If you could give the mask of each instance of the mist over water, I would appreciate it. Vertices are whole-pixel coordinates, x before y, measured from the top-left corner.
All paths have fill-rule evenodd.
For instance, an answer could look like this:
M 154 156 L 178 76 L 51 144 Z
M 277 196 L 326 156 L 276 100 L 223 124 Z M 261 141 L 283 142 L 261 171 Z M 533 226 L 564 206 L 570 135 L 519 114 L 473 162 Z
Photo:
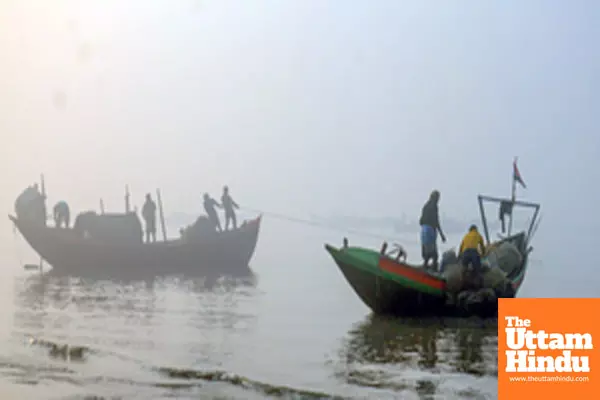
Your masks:
M 495 327 L 482 328 L 478 323 L 446 327 L 437 321 L 403 323 L 389 319 L 372 317 L 322 250 L 322 243 L 342 239 L 338 234 L 272 221 L 265 226 L 253 266 L 257 276 L 256 284 L 225 282 L 206 289 L 201 281 L 170 279 L 124 284 L 52 278 L 42 280 L 34 274 L 19 272 L 14 267 L 6 281 L 4 352 L 0 370 L 9 388 L 34 385 L 34 398 L 50 386 L 61 399 L 73 394 L 116 395 L 126 398 L 165 398 L 174 393 L 181 398 L 195 398 L 199 393 L 230 398 L 264 398 L 265 392 L 224 382 L 201 381 L 201 387 L 176 387 L 190 382 L 160 374 L 159 368 L 181 368 L 192 371 L 228 371 L 270 386 L 285 385 L 297 390 L 312 390 L 332 396 L 395 398 L 399 390 L 410 396 L 431 392 L 461 398 L 466 393 L 494 393 L 496 389 L 495 375 Z M 29 344 L 29 337 L 90 348 L 84 362 L 69 362 L 50 357 L 46 348 Z M 467 351 L 475 352 L 475 362 L 460 353 L 465 341 L 473 340 L 465 336 L 475 335 L 480 344 Z M 377 245 L 378 240 L 366 238 L 363 242 Z M 449 385 L 444 373 L 455 377 Z M 306 251 L 299 243 L 307 245 L 315 251 Z
M 478 216 L 477 193 L 510 196 L 511 163 L 516 155 L 527 188 L 518 190 L 519 199 L 541 202 L 543 220 L 534 240 L 531 264 L 519 297 L 597 297 L 600 284 L 595 261 L 599 170 L 597 156 L 599 103 L 597 38 L 599 11 L 590 3 L 545 3 L 513 1 L 463 6 L 407 2 L 261 2 L 261 6 L 207 1 L 105 3 L 62 0 L 47 4 L 25 0 L 0 4 L 0 50 L 4 56 L 0 74 L 0 209 L 12 214 L 16 195 L 45 174 L 49 208 L 60 200 L 68 201 L 73 213 L 98 209 L 101 198 L 108 211 L 124 211 L 124 186 L 129 185 L 132 205 L 141 210 L 144 195 L 161 188 L 167 218 L 180 212 L 191 218 L 166 220 L 171 237 L 202 212 L 201 196 L 207 191 L 217 198 L 226 184 L 247 218 L 266 212 L 251 267 L 257 275 L 255 283 L 220 282 L 215 285 L 172 278 L 128 283 L 43 279 L 21 267 L 39 259 L 7 221 L 0 220 L 0 398 L 73 399 L 91 395 L 130 398 L 256 398 L 292 396 L 294 389 L 363 398 L 496 398 L 497 342 L 494 327 L 433 321 L 388 320 L 371 316 L 322 247 L 325 242 L 340 246 L 345 235 L 353 245 L 379 248 L 384 239 L 305 224 L 311 216 L 416 219 L 432 188 L 441 191 L 440 213 L 466 226 Z M 406 246 L 410 261 L 419 262 L 418 232 L 395 232 L 385 226 L 360 228 Z M 86 359 L 78 361 L 50 357 L 48 346 L 30 344 L 31 338 L 86 348 Z M 456 233 L 440 249 L 458 245 L 461 234 Z M 237 374 L 250 380 L 245 386 L 229 374 Z M 489 208 L 487 217 L 496 221 L 497 209 Z
M 323 249 L 323 243 L 340 244 L 342 236 L 337 232 L 266 218 L 252 266 L 257 280 L 239 282 L 225 281 L 208 288 L 202 280 L 170 278 L 120 284 L 107 281 L 94 282 L 78 279 L 40 278 L 37 274 L 19 271 L 17 259 L 5 257 L 3 273 L 3 354 L 0 370 L 7 389 L 39 399 L 51 387 L 57 399 L 76 395 L 119 396 L 123 398 L 195 398 L 200 394 L 217 398 L 265 398 L 272 387 L 281 386 L 350 398 L 396 398 L 400 393 L 407 398 L 469 398 L 494 397 L 497 389 L 497 326 L 475 321 L 399 320 L 373 316 L 357 297 Z M 595 296 L 595 285 L 572 287 L 564 275 L 552 274 L 558 267 L 534 257 L 520 296 L 553 297 L 552 290 L 560 290 L 568 296 Z M 55 343 L 89 348 L 84 362 L 68 361 L 51 357 L 46 347 L 29 344 L 31 338 L 40 338 Z M 220 371 L 239 375 L 267 386 L 268 390 L 235 384 L 235 379 L 189 381 L 173 374 L 179 368 L 190 374 L 210 374 Z M 405 234 L 393 237 L 405 245 L 411 259 L 419 258 L 415 235 Z M 347 234 L 351 243 L 378 248 L 381 240 Z M 461 236 L 449 236 L 443 249 L 459 240 Z M 284 392 L 270 398 L 288 398 L 292 394 Z

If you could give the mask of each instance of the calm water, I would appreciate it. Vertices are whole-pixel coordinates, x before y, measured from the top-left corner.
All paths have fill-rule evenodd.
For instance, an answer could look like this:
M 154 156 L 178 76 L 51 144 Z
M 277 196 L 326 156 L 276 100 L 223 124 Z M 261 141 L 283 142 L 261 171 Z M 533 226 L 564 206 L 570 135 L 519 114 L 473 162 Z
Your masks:
M 496 326 L 478 321 L 406 321 L 373 317 L 356 296 L 323 248 L 323 242 L 341 243 L 342 234 L 266 218 L 252 265 L 256 279 L 242 282 L 224 281 L 208 287 L 201 281 L 188 281 L 174 278 L 135 283 L 93 282 L 76 279 L 41 278 L 38 274 L 22 271 L 18 263 L 36 261 L 22 240 L 5 239 L 2 251 L 2 324 L 0 340 L 0 394 L 2 398 L 37 399 L 80 399 L 92 396 L 141 399 L 194 398 L 250 399 L 255 398 L 293 398 L 301 390 L 316 392 L 313 398 L 339 396 L 343 398 L 497 398 L 497 345 Z M 86 348 L 83 360 L 67 360 L 51 356 L 47 346 L 31 343 L 31 338 Z M 524 295 L 544 295 L 535 279 L 557 282 L 558 278 L 534 260 L 523 290 Z M 379 246 L 380 240 L 350 236 L 350 243 Z M 409 260 L 418 257 L 413 236 L 400 240 L 408 244 Z M 455 244 L 458 238 L 450 238 L 449 244 Z

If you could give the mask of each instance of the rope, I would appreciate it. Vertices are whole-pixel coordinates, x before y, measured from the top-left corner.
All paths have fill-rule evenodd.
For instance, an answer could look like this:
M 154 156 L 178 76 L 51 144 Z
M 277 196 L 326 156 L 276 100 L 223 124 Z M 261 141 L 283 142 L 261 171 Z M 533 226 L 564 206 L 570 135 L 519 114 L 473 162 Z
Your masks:
M 318 228 L 332 230 L 341 232 L 348 233 L 369 237 L 385 240 L 389 240 L 390 237 L 369 232 L 361 231 L 353 229 L 339 227 L 317 222 L 311 220 L 294 217 L 282 214 L 255 209 L 247 207 L 240 207 L 241 209 L 252 212 L 262 214 L 266 216 L 290 222 L 302 224 Z

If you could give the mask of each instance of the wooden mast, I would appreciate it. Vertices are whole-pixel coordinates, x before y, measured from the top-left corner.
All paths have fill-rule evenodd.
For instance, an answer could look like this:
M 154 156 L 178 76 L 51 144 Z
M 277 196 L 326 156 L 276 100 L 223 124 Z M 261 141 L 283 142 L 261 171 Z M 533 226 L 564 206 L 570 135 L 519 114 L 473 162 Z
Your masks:
M 156 191 L 158 204 L 159 208 L 159 215 L 161 224 L 161 228 L 163 237 L 163 241 L 165 242 L 167 241 L 166 228 L 164 218 L 163 206 L 162 201 L 160 189 L 157 189 Z
M 43 172 L 40 177 L 41 182 L 40 183 L 40 188 L 42 197 L 43 205 L 43 210 L 44 226 L 46 226 L 47 222 L 46 195 L 46 191 L 44 175 Z M 39 268 L 41 274 L 43 271 L 43 257 L 40 256 L 40 263 Z
M 130 196 L 129 187 L 127 184 L 125 187 L 125 211 L 127 214 L 130 213 Z

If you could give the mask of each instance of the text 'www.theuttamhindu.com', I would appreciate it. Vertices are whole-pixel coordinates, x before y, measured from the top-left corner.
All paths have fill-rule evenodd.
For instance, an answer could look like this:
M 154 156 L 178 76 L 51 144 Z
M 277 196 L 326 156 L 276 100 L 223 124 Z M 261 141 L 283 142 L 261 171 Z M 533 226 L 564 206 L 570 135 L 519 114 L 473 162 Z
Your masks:
M 509 382 L 569 382 L 578 383 L 589 382 L 589 377 L 585 376 L 530 376 L 516 377 L 509 377 Z

